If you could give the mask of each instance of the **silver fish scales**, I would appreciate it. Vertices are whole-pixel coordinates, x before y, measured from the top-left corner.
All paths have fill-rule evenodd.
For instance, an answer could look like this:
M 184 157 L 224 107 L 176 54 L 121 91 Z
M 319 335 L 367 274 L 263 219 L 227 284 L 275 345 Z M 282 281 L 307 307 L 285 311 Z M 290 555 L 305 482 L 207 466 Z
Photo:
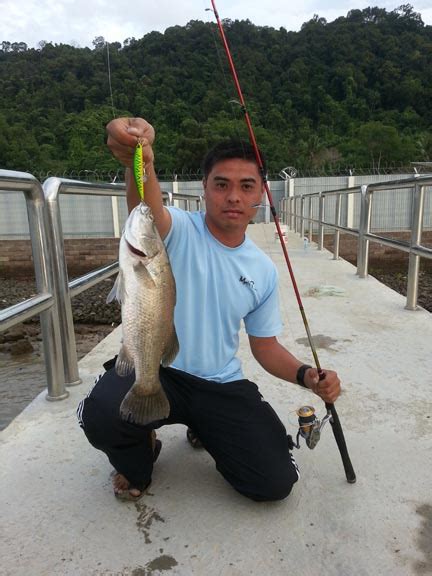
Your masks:
M 160 364 L 167 366 L 171 364 L 178 352 L 179 347 L 174 325 L 174 310 L 176 298 L 175 282 L 163 242 L 156 228 L 151 210 L 143 201 L 129 214 L 120 243 L 119 256 L 119 275 L 108 299 L 117 298 L 121 304 L 122 326 L 123 335 L 121 348 L 115 366 L 116 372 L 121 376 L 125 376 L 135 370 L 135 382 L 123 400 L 120 409 L 121 418 L 142 425 L 168 417 L 170 410 L 169 402 L 161 385 L 159 377 Z

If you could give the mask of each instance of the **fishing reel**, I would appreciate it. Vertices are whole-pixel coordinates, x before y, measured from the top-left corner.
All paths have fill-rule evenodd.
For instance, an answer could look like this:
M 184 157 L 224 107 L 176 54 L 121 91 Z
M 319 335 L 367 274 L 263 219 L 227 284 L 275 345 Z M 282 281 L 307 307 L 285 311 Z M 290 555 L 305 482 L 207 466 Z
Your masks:
M 300 438 L 304 439 L 309 449 L 314 449 L 321 437 L 321 431 L 326 423 L 332 418 L 330 410 L 326 414 L 321 420 L 317 418 L 314 407 L 307 405 L 301 407 L 296 411 L 299 427 L 296 438 L 296 442 L 295 443 L 290 435 L 289 437 L 291 448 L 300 448 Z

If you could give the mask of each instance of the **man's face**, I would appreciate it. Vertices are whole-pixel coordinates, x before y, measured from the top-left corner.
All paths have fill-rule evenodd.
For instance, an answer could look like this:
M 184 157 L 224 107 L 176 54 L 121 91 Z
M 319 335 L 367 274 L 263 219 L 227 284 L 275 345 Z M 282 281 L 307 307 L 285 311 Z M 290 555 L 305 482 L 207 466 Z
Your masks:
M 221 161 L 214 165 L 208 176 L 203 182 L 206 205 L 206 221 L 210 231 L 218 237 L 215 231 L 221 234 L 225 232 L 231 234 L 236 232 L 243 234 L 249 222 L 255 215 L 257 211 L 256 205 L 262 203 L 264 188 L 262 179 L 257 166 L 254 162 L 242 159 L 230 159 Z

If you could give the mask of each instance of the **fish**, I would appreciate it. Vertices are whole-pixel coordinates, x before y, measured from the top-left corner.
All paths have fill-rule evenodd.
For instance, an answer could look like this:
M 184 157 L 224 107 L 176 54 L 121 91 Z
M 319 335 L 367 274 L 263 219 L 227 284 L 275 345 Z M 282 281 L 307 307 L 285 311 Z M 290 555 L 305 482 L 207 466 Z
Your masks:
M 157 230 L 152 212 L 149 206 L 142 202 L 131 211 L 126 221 L 119 248 L 119 273 L 113 288 L 108 297 L 108 302 L 117 299 L 121 305 L 122 331 L 122 343 L 115 365 L 115 370 L 119 376 L 126 376 L 135 371 L 135 381 L 120 405 L 120 415 L 122 419 L 141 425 L 167 418 L 170 412 L 170 405 L 160 381 L 159 374 L 160 365 L 169 366 L 174 360 L 180 349 L 174 323 L 174 309 L 176 301 L 176 287 L 168 256 L 163 242 Z

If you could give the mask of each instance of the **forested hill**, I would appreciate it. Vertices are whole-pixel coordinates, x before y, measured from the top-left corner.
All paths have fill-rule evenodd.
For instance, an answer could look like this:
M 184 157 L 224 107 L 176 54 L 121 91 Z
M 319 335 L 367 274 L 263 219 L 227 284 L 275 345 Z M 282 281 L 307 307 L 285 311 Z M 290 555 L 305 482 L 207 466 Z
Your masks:
M 287 164 L 302 169 L 324 170 L 407 164 L 411 161 L 432 160 L 432 26 L 427 26 L 409 4 L 392 11 L 376 8 L 350 11 L 347 15 L 330 22 L 316 16 L 296 32 L 257 26 L 248 21 L 225 21 L 224 26 L 259 142 L 269 158 L 271 171 L 278 171 Z M 141 38 L 107 45 L 103 38 L 95 38 L 93 49 L 41 42 L 37 49 L 28 49 L 23 42 L 0 42 L 0 168 L 33 172 L 48 171 L 59 174 L 73 170 L 115 170 L 119 165 L 104 148 L 105 125 L 113 117 L 107 60 L 110 64 L 113 102 L 116 115 L 143 116 L 153 123 L 157 132 L 157 169 L 170 171 L 197 170 L 206 147 L 222 137 L 240 134 L 246 136 L 245 123 L 238 105 L 232 102 L 236 95 L 215 24 L 193 21 L 182 27 L 171 27 L 163 33 L 153 32 Z

